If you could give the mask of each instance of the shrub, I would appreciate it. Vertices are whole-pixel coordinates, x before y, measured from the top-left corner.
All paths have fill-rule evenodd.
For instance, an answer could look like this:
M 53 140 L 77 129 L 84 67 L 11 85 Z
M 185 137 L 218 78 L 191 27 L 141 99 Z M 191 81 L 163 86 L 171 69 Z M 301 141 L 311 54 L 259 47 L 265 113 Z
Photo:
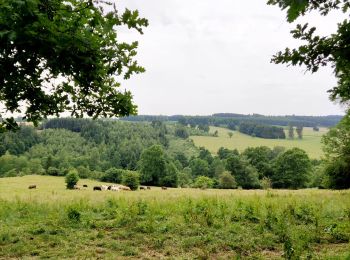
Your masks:
M 49 167 L 47 171 L 47 174 L 53 176 L 60 176 L 61 174 L 60 175 L 60 170 L 57 168 L 53 167 Z
M 219 178 L 219 188 L 226 189 L 232 189 L 237 187 L 237 184 L 234 177 L 227 171 L 226 171 L 222 173 Z
M 65 179 L 67 189 L 73 189 L 74 187 L 77 183 L 79 179 L 78 172 L 74 169 L 72 170 L 70 170 L 66 176 Z
M 196 178 L 194 183 L 193 187 L 198 188 L 204 189 L 208 188 L 212 188 L 214 184 L 214 182 L 211 178 L 204 176 L 200 176 Z
M 138 173 L 137 172 L 127 171 L 124 175 L 122 181 L 123 185 L 129 186 L 131 190 L 137 190 L 139 186 L 140 182 L 140 177 Z
M 126 170 L 114 168 L 110 168 L 105 172 L 101 178 L 101 181 L 108 182 L 117 183 L 121 183 L 122 179 L 123 179 L 123 175 L 127 172 Z

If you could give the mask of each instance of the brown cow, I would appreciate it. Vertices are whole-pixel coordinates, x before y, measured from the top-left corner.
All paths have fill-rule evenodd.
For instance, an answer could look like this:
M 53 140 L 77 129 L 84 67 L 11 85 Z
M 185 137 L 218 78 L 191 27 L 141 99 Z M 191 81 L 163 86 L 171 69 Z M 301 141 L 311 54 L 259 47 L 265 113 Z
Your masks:
M 38 187 L 35 185 L 29 185 L 29 187 L 27 188 L 32 189 L 36 189 Z
M 147 190 L 151 190 L 151 187 L 149 186 L 147 186 Z
M 167 190 L 167 187 L 162 186 L 161 189 L 163 190 Z
M 140 190 L 146 190 L 146 187 L 140 186 Z

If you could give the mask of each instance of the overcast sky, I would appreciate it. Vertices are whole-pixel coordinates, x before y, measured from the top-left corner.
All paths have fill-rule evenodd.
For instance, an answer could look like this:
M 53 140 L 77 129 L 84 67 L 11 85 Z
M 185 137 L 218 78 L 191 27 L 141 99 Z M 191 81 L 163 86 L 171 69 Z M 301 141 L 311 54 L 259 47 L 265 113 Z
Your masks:
M 119 38 L 127 41 L 139 40 L 138 62 L 146 68 L 146 73 L 138 75 L 123 83 L 123 87 L 132 91 L 140 114 L 156 114 L 171 115 L 175 114 L 198 115 L 207 115 L 220 112 L 243 113 L 243 114 L 256 113 L 268 115 L 283 115 L 287 114 L 306 115 L 320 115 L 343 114 L 343 110 L 340 106 L 329 101 L 327 91 L 337 83 L 330 68 L 325 68 L 315 74 L 305 73 L 305 68 L 271 64 L 270 60 L 273 54 L 287 46 L 298 46 L 289 33 L 295 26 L 286 22 L 285 13 L 276 7 L 266 5 L 266 0 L 251 0 L 247 1 L 229 0 L 214 1 L 210 0 L 144 0 L 121 0 L 117 2 L 120 8 L 138 9 L 141 15 L 149 20 L 150 25 L 141 36 L 128 30 L 119 30 Z M 325 18 L 320 17 L 316 14 L 311 14 L 304 19 L 297 22 L 309 21 L 312 25 L 317 25 L 321 34 L 335 31 L 336 23 L 339 19 L 339 14 L 333 14 Z

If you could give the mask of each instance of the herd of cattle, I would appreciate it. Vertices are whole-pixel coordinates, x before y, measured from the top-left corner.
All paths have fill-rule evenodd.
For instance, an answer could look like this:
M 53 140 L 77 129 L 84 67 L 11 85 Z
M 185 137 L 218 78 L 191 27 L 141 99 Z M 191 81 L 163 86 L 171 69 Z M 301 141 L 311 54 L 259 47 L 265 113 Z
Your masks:
M 103 191 L 107 190 L 116 191 L 131 191 L 130 187 L 122 185 L 103 185 L 99 186 L 94 186 L 93 189 L 95 191 Z M 74 186 L 74 189 L 79 190 L 84 188 L 88 188 L 88 185 L 84 184 L 82 187 L 77 185 Z M 151 187 L 149 186 L 140 186 L 140 190 L 151 190 Z M 37 185 L 29 185 L 28 189 L 36 189 L 37 187 Z M 167 190 L 167 187 L 162 187 L 161 186 L 162 190 Z

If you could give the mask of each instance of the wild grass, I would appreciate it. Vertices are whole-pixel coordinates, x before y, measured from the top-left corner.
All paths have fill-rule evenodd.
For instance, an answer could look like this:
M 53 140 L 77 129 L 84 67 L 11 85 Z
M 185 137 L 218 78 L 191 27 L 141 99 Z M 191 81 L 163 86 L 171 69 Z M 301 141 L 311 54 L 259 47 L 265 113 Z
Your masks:
M 211 152 L 215 154 L 221 146 L 222 147 L 233 149 L 237 148 L 240 152 L 249 147 L 264 146 L 272 148 L 276 146 L 283 146 L 287 148 L 291 148 L 296 147 L 300 148 L 306 151 L 310 157 L 310 158 L 317 159 L 321 158 L 323 155 L 321 141 L 322 135 L 327 132 L 327 128 L 320 128 L 320 131 L 318 132 L 313 131 L 312 128 L 304 128 L 303 133 L 303 139 L 299 141 L 295 133 L 295 139 L 292 140 L 288 139 L 265 139 L 256 137 L 252 137 L 248 135 L 243 134 L 237 131 L 232 131 L 228 129 L 224 128 L 216 127 L 210 127 L 210 132 L 218 131 L 218 137 L 204 136 L 192 136 L 190 137 L 198 147 L 203 146 Z M 228 132 L 232 132 L 233 134 L 232 138 L 229 137 Z M 285 136 L 288 136 L 287 131 Z
M 92 186 L 100 183 L 89 180 L 81 180 L 80 184 L 88 184 L 87 190 L 66 190 L 63 177 L 26 176 L 0 179 L 0 258 L 102 258 L 106 259 L 127 258 L 157 259 L 161 258 L 202 259 L 350 259 L 350 191 L 308 190 L 289 191 L 285 190 L 217 190 L 173 189 L 163 190 L 154 187 L 149 191 L 140 191 L 130 192 L 92 191 Z M 34 190 L 27 190 L 28 184 L 36 184 L 38 188 Z

